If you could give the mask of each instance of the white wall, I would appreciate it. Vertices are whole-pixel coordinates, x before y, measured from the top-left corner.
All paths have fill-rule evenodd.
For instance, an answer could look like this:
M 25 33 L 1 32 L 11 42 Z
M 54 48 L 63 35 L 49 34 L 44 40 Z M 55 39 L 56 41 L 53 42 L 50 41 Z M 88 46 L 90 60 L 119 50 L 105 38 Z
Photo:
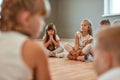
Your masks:
M 95 31 L 99 26 L 99 22 L 103 19 L 102 17 L 104 10 L 104 0 L 51 0 L 49 1 L 53 4 L 52 5 L 53 10 L 51 15 L 47 21 L 48 22 L 49 22 L 53 21 L 57 27 L 57 29 L 58 33 L 61 38 L 74 38 L 74 36 L 75 32 L 79 30 L 81 21 L 83 19 L 90 19 L 92 21 L 93 25 L 93 29 L 94 33 Z M 106 17 L 111 21 L 115 19 L 120 19 L 120 16 L 117 16 L 113 17 Z
M 46 22 L 46 25 L 52 22 L 56 25 L 57 25 L 57 0 L 49 0 L 51 5 L 51 13 L 47 19 L 46 17 L 46 21 L 45 19 Z M 45 31 L 45 26 L 44 29 L 40 37 L 41 39 L 44 35 Z
M 59 33 L 61 37 L 66 38 L 74 38 L 74 36 L 75 32 L 79 30 L 80 28 L 80 24 L 82 19 L 90 19 L 93 23 L 93 30 L 95 31 L 97 28 L 99 24 L 99 22 L 102 18 L 101 16 L 103 13 L 103 6 L 102 2 L 104 1 L 101 0 L 59 0 L 58 3 L 59 3 L 58 8 L 59 11 L 58 12 L 59 19 L 58 20 L 58 33 Z M 60 33 L 61 32 L 63 33 Z
M 2 1 L 3 0 L 0 0 L 0 6 L 2 2 Z
M 1 13 L 1 8 L 2 0 L 0 0 L 0 11 Z

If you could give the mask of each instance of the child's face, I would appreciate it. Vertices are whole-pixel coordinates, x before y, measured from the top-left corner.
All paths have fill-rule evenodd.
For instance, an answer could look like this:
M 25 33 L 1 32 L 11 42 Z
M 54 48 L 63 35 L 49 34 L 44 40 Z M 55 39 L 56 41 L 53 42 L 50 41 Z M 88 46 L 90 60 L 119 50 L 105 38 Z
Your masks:
M 89 28 L 88 24 L 89 25 L 90 24 L 86 21 L 83 21 L 81 25 L 81 31 L 86 32 L 88 32 Z
M 54 35 L 54 30 L 48 30 L 47 32 L 49 36 Z
M 30 28 L 29 32 L 32 37 L 35 38 L 39 37 L 39 36 L 41 33 L 45 24 L 44 21 L 43 17 L 39 15 L 36 15 L 32 16 L 29 20 L 29 30 Z
M 109 27 L 109 24 L 101 24 L 100 26 L 100 30 L 103 30 Z

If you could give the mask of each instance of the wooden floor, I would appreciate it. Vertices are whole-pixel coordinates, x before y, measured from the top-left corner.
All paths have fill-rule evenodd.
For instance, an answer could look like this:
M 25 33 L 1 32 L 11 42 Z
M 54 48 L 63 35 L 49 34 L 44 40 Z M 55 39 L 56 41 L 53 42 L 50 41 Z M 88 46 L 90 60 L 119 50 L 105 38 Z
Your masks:
M 93 63 L 91 62 L 87 63 L 89 62 L 86 62 L 74 61 L 70 60 L 57 58 L 49 58 L 49 63 L 52 79 L 53 80 L 96 80 L 96 76 L 97 77 L 93 67 Z

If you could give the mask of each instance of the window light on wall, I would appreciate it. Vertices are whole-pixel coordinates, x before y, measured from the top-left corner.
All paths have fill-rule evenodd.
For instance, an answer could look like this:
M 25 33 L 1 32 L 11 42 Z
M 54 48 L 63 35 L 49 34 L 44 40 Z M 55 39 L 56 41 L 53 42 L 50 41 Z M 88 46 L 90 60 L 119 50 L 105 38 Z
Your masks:
M 1 8 L 2 0 L 0 0 L 0 11 L 1 13 Z
M 120 0 L 104 0 L 104 12 L 103 17 L 109 16 L 113 16 L 120 15 Z

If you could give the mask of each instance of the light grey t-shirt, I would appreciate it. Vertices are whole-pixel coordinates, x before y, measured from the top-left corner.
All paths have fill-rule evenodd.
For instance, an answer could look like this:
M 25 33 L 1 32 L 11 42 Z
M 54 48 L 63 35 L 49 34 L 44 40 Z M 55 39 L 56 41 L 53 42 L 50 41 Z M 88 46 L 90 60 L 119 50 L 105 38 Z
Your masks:
M 30 80 L 28 79 L 32 77 L 31 76 L 32 72 L 31 71 L 24 62 L 21 55 L 22 49 L 22 47 L 24 43 L 27 39 L 27 37 L 19 33 L 15 32 L 0 32 L 0 80 Z

